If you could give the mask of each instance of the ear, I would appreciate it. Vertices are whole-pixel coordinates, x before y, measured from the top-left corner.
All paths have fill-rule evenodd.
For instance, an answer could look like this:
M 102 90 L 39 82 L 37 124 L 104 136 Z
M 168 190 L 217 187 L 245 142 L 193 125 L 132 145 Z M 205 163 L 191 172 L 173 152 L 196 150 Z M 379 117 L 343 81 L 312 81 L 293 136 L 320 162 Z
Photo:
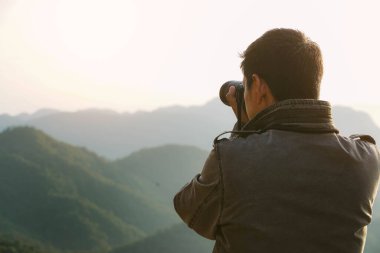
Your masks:
M 275 103 L 275 100 L 269 87 L 265 80 L 261 78 L 257 74 L 253 74 L 252 76 L 253 84 L 254 82 L 253 87 L 256 87 L 255 94 L 256 92 L 256 97 L 257 101 L 261 104 L 267 105 Z

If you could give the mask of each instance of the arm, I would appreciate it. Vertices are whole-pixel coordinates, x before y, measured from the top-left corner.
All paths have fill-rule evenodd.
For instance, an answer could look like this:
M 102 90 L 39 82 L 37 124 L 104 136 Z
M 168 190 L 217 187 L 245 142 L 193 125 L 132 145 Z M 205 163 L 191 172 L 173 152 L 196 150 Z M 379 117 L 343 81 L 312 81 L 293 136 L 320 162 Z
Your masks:
M 201 173 L 195 176 L 191 182 L 187 184 L 178 192 L 174 198 L 174 206 L 177 213 L 187 225 L 201 235 L 209 239 L 215 239 L 216 226 L 217 227 L 221 209 L 221 188 L 219 166 L 216 151 L 212 149 Z
M 215 239 L 216 231 L 221 213 L 222 203 L 222 188 L 221 177 L 219 167 L 219 163 L 216 150 L 214 149 L 210 153 L 201 173 L 195 176 L 191 182 L 187 184 L 178 192 L 174 198 L 174 206 L 177 213 L 188 226 L 204 237 L 211 239 Z M 231 86 L 228 93 L 226 95 L 226 99 L 236 115 L 237 114 L 236 91 L 234 86 Z M 249 120 L 244 109 L 244 115 L 242 115 L 242 122 L 245 123 Z M 230 138 L 234 138 L 233 134 Z M 234 131 L 236 128 L 235 124 Z

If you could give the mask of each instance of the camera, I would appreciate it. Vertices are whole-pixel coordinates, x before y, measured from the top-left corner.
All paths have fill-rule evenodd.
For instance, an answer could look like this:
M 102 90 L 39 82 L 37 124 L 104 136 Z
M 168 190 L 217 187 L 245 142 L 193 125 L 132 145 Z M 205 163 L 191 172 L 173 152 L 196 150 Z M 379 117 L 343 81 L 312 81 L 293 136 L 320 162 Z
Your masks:
M 228 81 L 222 85 L 219 92 L 219 96 L 222 102 L 226 105 L 230 106 L 226 98 L 226 96 L 231 86 L 235 86 L 235 95 L 237 106 L 237 112 L 234 113 L 236 113 L 238 122 L 237 123 L 237 130 L 241 130 L 242 126 L 241 117 L 242 117 L 242 113 L 245 113 L 246 109 L 245 110 L 244 93 L 244 87 L 241 81 Z
M 231 80 L 233 81 L 228 81 L 224 83 L 221 87 L 219 92 L 219 96 L 221 100 L 225 105 L 230 106 L 226 98 L 226 94 L 228 93 L 230 87 L 233 86 L 235 87 L 235 94 L 236 100 L 238 107 L 239 105 L 243 108 L 245 107 L 244 102 L 244 87 L 241 81 L 235 81 Z

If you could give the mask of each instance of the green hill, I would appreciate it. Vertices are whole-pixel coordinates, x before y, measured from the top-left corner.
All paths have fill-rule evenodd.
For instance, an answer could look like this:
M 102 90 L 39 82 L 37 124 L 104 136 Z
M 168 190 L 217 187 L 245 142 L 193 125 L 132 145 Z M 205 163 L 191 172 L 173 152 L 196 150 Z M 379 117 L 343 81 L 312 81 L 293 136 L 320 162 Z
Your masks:
M 197 173 L 201 171 L 208 152 L 190 146 L 170 145 L 140 150 L 123 159 L 115 161 L 109 161 L 85 149 L 72 146 L 55 140 L 38 130 L 26 127 L 8 129 L 0 134 L 0 253 L 10 252 L 29 253 L 78 252 L 107 252 L 113 249 L 112 253 L 120 253 L 155 252 L 159 253 L 182 252 L 211 252 L 213 243 L 199 236 L 184 225 L 173 225 L 180 222 L 172 207 L 172 199 L 174 194 Z M 380 251 L 377 240 L 380 236 L 380 222 L 377 202 L 373 223 L 369 228 L 366 253 L 374 253 Z
M 195 147 L 179 145 L 166 145 L 161 147 L 145 149 L 134 153 L 123 159 L 114 162 L 112 170 L 106 171 L 107 176 L 120 183 L 132 186 L 141 193 L 147 194 L 167 206 L 172 206 L 172 199 L 174 195 L 186 182 L 190 180 L 198 173 L 202 170 L 203 164 L 208 154 L 207 152 Z M 172 207 L 173 215 L 174 211 Z
M 166 253 L 211 253 L 213 248 L 214 242 L 203 238 L 199 236 L 194 232 L 189 229 L 183 224 L 178 224 L 168 229 L 161 231 L 154 235 L 137 242 L 133 243 L 130 245 L 116 249 L 109 253 L 155 253 L 159 252 Z
M 2 235 L 1 237 L 0 235 L 0 253 L 60 253 L 58 250 L 35 241 L 33 241 L 28 238 L 26 238 L 22 236 L 17 236 L 13 235 L 13 236 Z
M 111 163 L 84 149 L 75 147 L 56 141 L 38 130 L 25 127 L 9 129 L 0 134 L 0 219 L 1 233 L 19 233 L 43 243 L 49 244 L 59 249 L 72 250 L 86 250 L 99 249 L 106 250 L 112 247 L 132 242 L 158 229 L 174 223 L 178 219 L 172 215 L 171 207 L 161 205 L 146 194 L 139 193 L 127 185 L 119 184 L 101 174 L 111 167 Z

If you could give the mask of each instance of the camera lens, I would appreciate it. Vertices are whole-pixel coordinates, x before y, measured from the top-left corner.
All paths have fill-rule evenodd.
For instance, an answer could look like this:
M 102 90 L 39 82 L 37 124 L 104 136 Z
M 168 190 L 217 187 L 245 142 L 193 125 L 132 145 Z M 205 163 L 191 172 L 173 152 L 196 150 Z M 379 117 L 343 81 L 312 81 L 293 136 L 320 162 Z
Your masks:
M 244 89 L 241 81 L 237 81 L 231 80 L 233 81 L 228 81 L 222 85 L 219 92 L 219 96 L 221 100 L 225 105 L 230 106 L 226 98 L 226 96 L 228 92 L 230 87 L 233 86 L 235 87 L 235 95 L 237 100 L 240 99 L 244 99 L 243 98 Z M 241 101 L 243 100 L 239 100 Z

